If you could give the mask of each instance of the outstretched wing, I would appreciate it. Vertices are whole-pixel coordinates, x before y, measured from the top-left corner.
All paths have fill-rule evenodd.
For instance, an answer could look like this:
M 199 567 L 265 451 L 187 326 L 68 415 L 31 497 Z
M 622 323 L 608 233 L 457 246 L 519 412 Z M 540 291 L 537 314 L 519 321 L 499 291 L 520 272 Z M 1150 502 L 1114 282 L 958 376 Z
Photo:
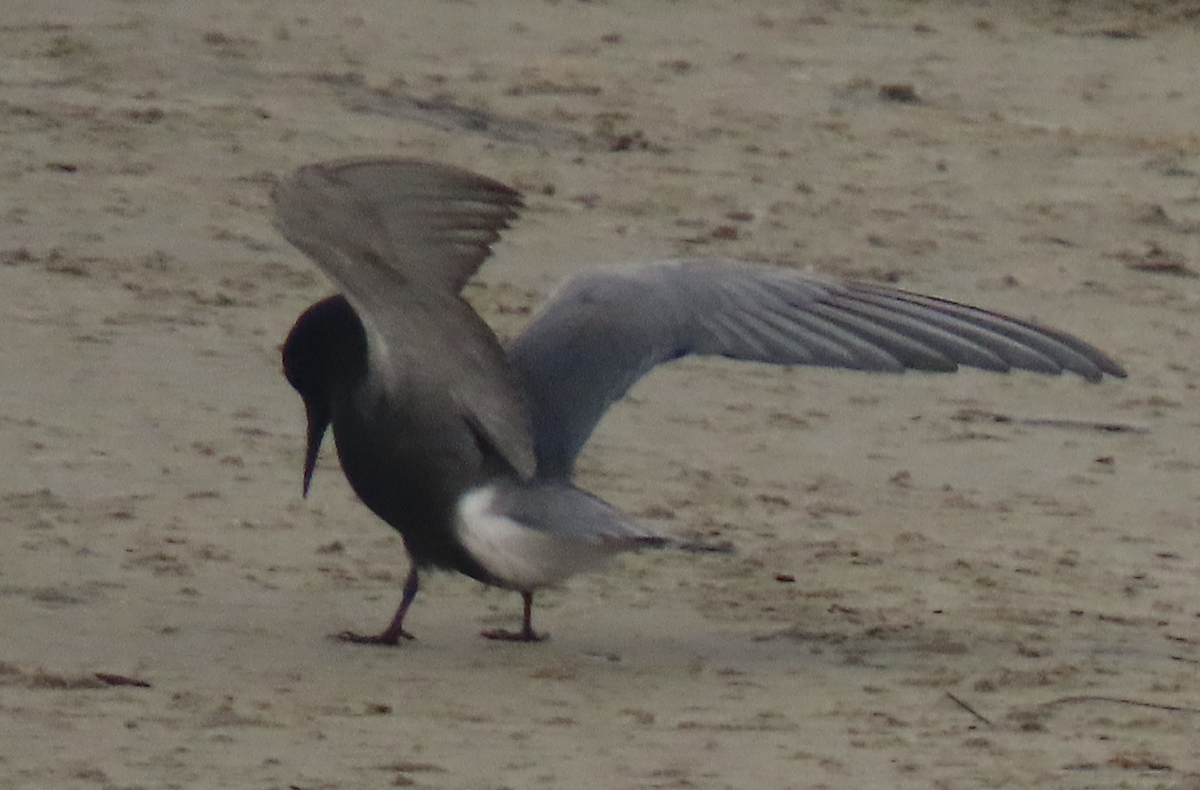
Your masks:
M 533 475 L 535 464 L 522 393 L 495 335 L 458 293 L 489 254 L 491 245 L 514 218 L 522 202 L 518 193 L 502 184 L 458 168 L 423 161 L 402 159 L 356 159 L 303 166 L 279 183 L 273 192 L 276 226 L 289 241 L 312 258 L 335 281 L 364 324 L 372 366 L 430 408 L 430 414 L 445 415 L 448 429 L 478 431 L 524 478 Z
M 456 294 L 490 254 L 490 247 L 516 216 L 522 202 L 519 193 L 505 185 L 463 169 L 423 160 L 387 158 L 358 158 L 303 166 L 278 184 L 273 193 L 276 226 L 288 240 L 315 260 L 332 278 L 349 291 L 348 274 L 357 281 L 363 279 L 363 267 L 386 273 L 406 286 Z
M 986 310 L 871 283 L 841 281 L 801 271 L 720 260 L 688 260 L 594 273 L 572 280 L 557 293 L 523 333 L 511 342 L 506 351 L 521 377 L 530 408 L 540 477 L 568 477 L 577 455 L 608 407 L 654 366 L 690 354 L 717 355 L 738 359 L 792 365 L 811 365 L 890 373 L 914 370 L 949 372 L 965 366 L 1000 372 L 1019 369 L 1051 374 L 1074 372 L 1093 382 L 1107 375 L 1125 377 L 1125 371 L 1102 352 L 1070 335 Z

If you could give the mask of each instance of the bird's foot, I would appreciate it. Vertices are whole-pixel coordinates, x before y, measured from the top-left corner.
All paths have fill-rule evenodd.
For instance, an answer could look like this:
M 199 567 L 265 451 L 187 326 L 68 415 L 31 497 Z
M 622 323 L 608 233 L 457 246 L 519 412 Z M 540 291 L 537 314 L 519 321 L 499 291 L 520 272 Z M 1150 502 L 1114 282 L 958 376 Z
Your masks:
M 349 631 L 338 633 L 335 638 L 345 643 L 394 647 L 399 645 L 401 639 L 409 640 L 416 639 L 413 635 L 402 629 L 394 632 L 389 630 L 375 635 L 364 635 Z
M 530 628 L 524 628 L 519 631 L 510 631 L 503 629 L 497 629 L 482 631 L 480 635 L 487 639 L 499 641 L 518 642 L 530 643 L 543 641 L 548 637 L 544 634 L 538 634 Z

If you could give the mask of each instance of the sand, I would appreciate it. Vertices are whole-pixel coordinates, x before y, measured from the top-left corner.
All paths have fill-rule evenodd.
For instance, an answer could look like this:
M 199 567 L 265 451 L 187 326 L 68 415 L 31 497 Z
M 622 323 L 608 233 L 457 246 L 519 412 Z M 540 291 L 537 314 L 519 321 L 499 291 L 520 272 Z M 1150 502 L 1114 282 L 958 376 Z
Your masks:
M 0 10 L 0 755 L 0 788 L 654 788 L 1197 788 L 1200 784 L 1200 580 L 1196 324 L 1200 262 L 1200 71 L 1194 3 L 815 2 L 184 2 L 8 0 Z M 980 374 L 889 377 L 692 359 L 650 375 L 606 419 L 580 463 L 579 484 L 667 530 L 733 541 L 735 557 L 642 553 L 539 597 L 535 624 L 551 638 L 540 645 L 491 644 L 478 631 L 518 621 L 519 598 L 456 576 L 430 577 L 409 621 L 418 639 L 395 650 L 344 645 L 329 634 L 384 626 L 407 568 L 401 541 L 355 500 L 327 452 L 308 500 L 300 498 L 303 408 L 279 373 L 278 345 L 298 313 L 332 287 L 269 226 L 270 181 L 302 163 L 368 153 L 429 157 L 474 169 L 526 190 L 529 207 L 467 292 L 500 334 L 512 335 L 557 282 L 598 262 L 718 254 L 881 280 L 1050 323 L 1096 343 L 1129 367 L 1125 382 Z

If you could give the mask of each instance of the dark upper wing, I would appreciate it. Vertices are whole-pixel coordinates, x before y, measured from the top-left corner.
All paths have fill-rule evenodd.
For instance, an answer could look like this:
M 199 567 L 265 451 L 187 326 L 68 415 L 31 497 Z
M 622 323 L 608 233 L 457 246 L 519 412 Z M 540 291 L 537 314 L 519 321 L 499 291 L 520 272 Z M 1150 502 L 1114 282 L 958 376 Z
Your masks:
M 576 456 L 607 408 L 652 367 L 688 354 L 704 354 L 781 364 L 812 365 L 894 373 L 909 369 L 950 372 L 962 365 L 1001 372 L 1016 368 L 1055 375 L 1069 370 L 1095 382 L 1106 374 L 1123 378 L 1125 371 L 1097 349 L 1064 333 L 981 309 L 876 284 L 841 281 L 795 270 L 715 260 L 680 261 L 590 274 L 568 282 L 506 350 L 522 378 L 529 403 L 540 476 L 569 476 Z
M 344 160 L 303 166 L 279 183 L 274 190 L 276 226 L 290 242 L 315 259 L 328 274 L 344 286 L 338 271 L 350 266 L 358 279 L 365 264 L 402 276 L 407 284 L 456 294 L 488 256 L 501 231 L 515 219 L 522 204 L 520 194 L 505 185 L 463 169 L 422 160 L 377 158 Z
M 367 332 L 372 365 L 427 398 L 445 398 L 448 419 L 459 419 L 471 430 L 480 431 L 521 475 L 532 476 L 535 464 L 521 390 L 493 333 L 457 292 L 482 263 L 502 230 L 514 219 L 522 200 L 517 192 L 497 182 L 455 167 L 408 159 L 356 159 L 303 166 L 281 181 L 273 192 L 276 226 L 290 242 L 310 256 L 336 283 L 354 307 Z

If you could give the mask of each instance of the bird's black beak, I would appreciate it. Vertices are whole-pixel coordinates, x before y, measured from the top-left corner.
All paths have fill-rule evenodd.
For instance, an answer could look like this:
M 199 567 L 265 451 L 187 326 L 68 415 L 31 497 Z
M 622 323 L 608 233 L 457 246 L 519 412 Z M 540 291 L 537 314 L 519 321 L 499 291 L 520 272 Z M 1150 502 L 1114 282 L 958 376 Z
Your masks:
M 328 404 L 321 404 L 309 399 L 305 399 L 307 422 L 307 441 L 303 480 L 303 495 L 307 497 L 320 448 L 325 433 L 330 423 L 330 410 Z

